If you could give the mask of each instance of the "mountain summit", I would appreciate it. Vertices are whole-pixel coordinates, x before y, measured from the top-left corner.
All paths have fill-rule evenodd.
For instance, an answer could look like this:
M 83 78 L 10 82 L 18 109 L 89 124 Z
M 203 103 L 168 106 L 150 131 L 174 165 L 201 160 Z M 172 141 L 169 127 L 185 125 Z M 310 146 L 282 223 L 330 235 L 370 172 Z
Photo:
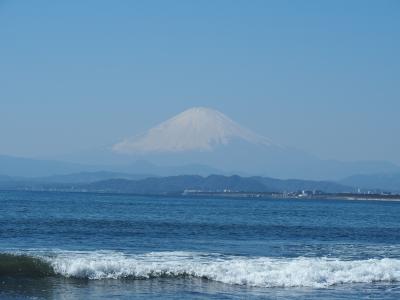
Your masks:
M 126 139 L 119 143 L 113 146 L 113 150 L 118 153 L 134 154 L 137 153 L 155 153 L 174 152 L 197 151 L 210 151 L 219 145 L 226 145 L 235 140 L 241 140 L 253 144 L 269 146 L 274 144 L 269 139 L 253 132 L 241 126 L 222 113 L 213 109 L 202 107 L 194 107 L 185 111 L 149 130 L 145 133 L 134 138 Z

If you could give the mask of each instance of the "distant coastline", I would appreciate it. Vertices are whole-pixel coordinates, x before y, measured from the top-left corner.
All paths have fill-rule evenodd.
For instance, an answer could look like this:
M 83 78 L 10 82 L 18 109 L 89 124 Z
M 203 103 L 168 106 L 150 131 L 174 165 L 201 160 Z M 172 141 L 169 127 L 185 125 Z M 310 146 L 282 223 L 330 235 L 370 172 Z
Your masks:
M 76 192 L 110 194 L 127 194 L 147 196 L 161 196 L 235 198 L 261 198 L 284 199 L 326 199 L 349 200 L 373 200 L 400 201 L 400 193 L 394 191 L 368 190 L 362 190 L 358 188 L 344 185 L 334 182 L 291 179 L 285 180 L 266 177 L 251 177 L 212 175 L 204 177 L 196 175 L 187 175 L 160 177 L 151 177 L 139 179 L 115 178 L 96 180 L 96 178 L 105 178 L 103 173 L 100 177 L 84 175 L 82 179 L 89 179 L 89 181 L 64 182 L 52 181 L 53 178 L 22 180 L 11 180 L 0 182 L 0 190 L 62 192 Z M 65 177 L 67 178 L 79 179 L 78 175 Z M 55 177 L 55 180 L 60 180 L 60 177 Z
M 368 194 L 346 193 L 327 193 L 309 194 L 300 192 L 298 193 L 279 193 L 257 192 L 237 192 L 225 191 L 221 192 L 199 191 L 190 191 L 163 193 L 138 193 L 115 191 L 92 191 L 76 189 L 31 189 L 25 188 L 23 189 L 2 189 L 0 192 L 26 192 L 49 193 L 66 193 L 89 194 L 112 195 L 120 195 L 146 197 L 153 197 L 196 198 L 202 199 L 200 198 L 241 199 L 247 199 L 251 198 L 258 199 L 294 200 L 337 200 L 360 201 L 387 201 L 400 202 L 400 194 Z
M 321 193 L 315 194 L 298 192 L 300 193 L 263 193 L 233 192 L 184 192 L 182 196 L 201 197 L 213 197 L 236 198 L 262 198 L 285 199 L 295 199 L 324 200 L 322 199 L 331 200 L 351 200 L 374 201 L 400 201 L 400 194 L 369 194 L 347 193 Z

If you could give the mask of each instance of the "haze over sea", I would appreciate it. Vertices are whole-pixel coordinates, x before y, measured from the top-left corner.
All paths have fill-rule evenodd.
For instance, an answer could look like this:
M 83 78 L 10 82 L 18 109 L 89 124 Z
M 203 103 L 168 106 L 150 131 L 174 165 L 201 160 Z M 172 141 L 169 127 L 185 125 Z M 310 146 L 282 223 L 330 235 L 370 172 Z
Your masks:
M 114 297 L 120 299 L 152 298 L 175 299 L 259 299 L 263 298 L 284 299 L 350 299 L 375 298 L 398 299 L 400 295 L 400 206 L 398 202 L 369 201 L 240 199 L 183 198 L 83 193 L 31 192 L 1 191 L 0 196 L 0 299 L 84 299 L 88 297 L 106 299 Z

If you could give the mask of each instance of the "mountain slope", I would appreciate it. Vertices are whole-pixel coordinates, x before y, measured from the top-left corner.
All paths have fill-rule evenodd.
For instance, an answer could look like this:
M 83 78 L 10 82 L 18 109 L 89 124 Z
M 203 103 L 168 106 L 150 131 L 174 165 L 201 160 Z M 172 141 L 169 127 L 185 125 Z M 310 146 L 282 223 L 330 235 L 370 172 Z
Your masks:
M 132 139 L 127 139 L 113 146 L 113 150 L 118 153 L 139 153 L 162 152 L 206 151 L 211 151 L 216 145 L 226 145 L 234 139 L 240 139 L 250 143 L 268 145 L 273 144 L 270 140 L 251 131 L 244 128 L 220 112 L 208 108 L 196 107 L 187 110 L 168 120 L 149 130 L 144 134 Z

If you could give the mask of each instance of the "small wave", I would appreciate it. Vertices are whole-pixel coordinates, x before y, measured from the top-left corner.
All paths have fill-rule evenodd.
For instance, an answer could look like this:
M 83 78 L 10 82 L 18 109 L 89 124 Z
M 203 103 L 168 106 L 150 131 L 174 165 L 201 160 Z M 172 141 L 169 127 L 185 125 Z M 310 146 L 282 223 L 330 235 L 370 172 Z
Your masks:
M 54 270 L 50 264 L 43 260 L 39 258 L 26 255 L 19 255 L 4 253 L 0 253 L 0 276 L 14 276 L 29 277 L 43 277 L 55 275 Z
M 49 276 L 59 275 L 69 278 L 79 278 L 99 280 L 104 279 L 145 279 L 161 277 L 197 277 L 229 284 L 263 287 L 312 287 L 321 288 L 339 284 L 352 283 L 393 282 L 400 281 L 400 260 L 387 258 L 381 259 L 357 260 L 348 261 L 336 259 L 320 258 L 283 258 L 227 256 L 215 254 L 207 254 L 187 252 L 160 252 L 131 255 L 115 252 L 97 251 L 93 252 L 58 252 L 45 255 L 41 254 L 36 254 L 32 256 L 16 254 L 0 254 L 0 275 Z

